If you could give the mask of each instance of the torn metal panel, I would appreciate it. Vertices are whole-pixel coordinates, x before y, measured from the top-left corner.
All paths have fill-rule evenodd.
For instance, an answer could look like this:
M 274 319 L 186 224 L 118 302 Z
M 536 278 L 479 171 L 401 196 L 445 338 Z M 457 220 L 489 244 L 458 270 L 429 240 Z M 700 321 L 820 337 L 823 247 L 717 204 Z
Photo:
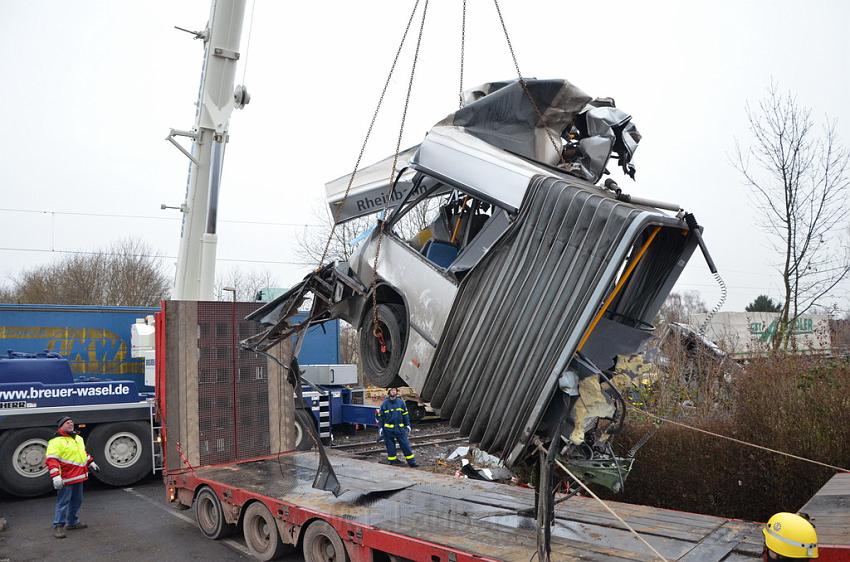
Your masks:
M 524 90 L 519 81 L 492 83 L 475 89 L 482 94 L 476 101 L 465 106 L 439 122 L 436 126 L 448 126 L 463 127 L 468 133 L 481 139 L 489 144 L 536 161 L 552 165 L 557 163 L 561 157 L 549 137 L 557 139 L 575 122 L 578 115 L 593 98 L 566 80 L 545 80 L 527 79 Z M 544 123 L 539 119 L 542 114 Z
M 466 105 L 441 121 L 436 125 L 461 127 L 468 133 L 491 145 L 546 165 L 557 166 L 568 173 L 595 183 L 600 180 L 612 155 L 616 155 L 618 163 L 626 174 L 634 178 L 635 168 L 631 161 L 641 137 L 629 114 L 615 107 L 613 98 L 592 98 L 567 80 L 549 80 L 527 79 L 522 82 L 518 80 L 488 83 L 465 92 Z
M 508 467 L 518 456 L 512 454 L 517 445 L 524 449 L 557 387 L 557 379 L 572 356 L 579 339 L 612 283 L 625 257 L 647 225 L 654 223 L 682 229 L 683 221 L 627 204 L 596 190 L 551 177 L 539 177 L 532 181 L 527 198 L 515 223 L 475 269 L 463 281 L 421 395 L 485 450 L 510 457 Z

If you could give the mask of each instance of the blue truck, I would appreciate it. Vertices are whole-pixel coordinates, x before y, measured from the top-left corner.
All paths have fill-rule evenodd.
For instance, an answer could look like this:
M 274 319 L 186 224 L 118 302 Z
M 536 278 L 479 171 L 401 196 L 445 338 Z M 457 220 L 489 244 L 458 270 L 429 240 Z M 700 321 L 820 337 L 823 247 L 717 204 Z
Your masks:
M 137 320 L 155 315 L 159 307 L 126 307 L 0 304 L 0 491 L 27 498 L 51 491 L 51 485 L 44 462 L 44 452 L 59 416 L 69 414 L 80 425 L 89 449 L 101 468 L 97 478 L 110 485 L 125 486 L 137 482 L 159 466 L 158 422 L 153 400 L 154 387 L 145 384 L 145 364 L 143 359 L 131 357 L 131 327 Z M 312 445 L 303 424 L 312 423 L 326 442 L 332 440 L 332 427 L 341 424 L 374 425 L 373 407 L 362 404 L 363 389 L 357 388 L 356 366 L 339 364 L 339 323 L 332 321 L 310 329 L 304 341 L 299 357 L 307 378 L 314 384 L 303 386 L 303 401 L 296 412 L 297 449 L 309 449 Z

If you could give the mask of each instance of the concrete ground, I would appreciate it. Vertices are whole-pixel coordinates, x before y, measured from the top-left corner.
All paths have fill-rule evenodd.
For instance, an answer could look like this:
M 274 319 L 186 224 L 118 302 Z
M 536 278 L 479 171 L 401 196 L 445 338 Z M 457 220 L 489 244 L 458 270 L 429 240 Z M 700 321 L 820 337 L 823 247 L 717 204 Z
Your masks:
M 150 478 L 130 488 L 110 488 L 93 481 L 87 482 L 79 519 L 90 526 L 84 530 L 67 531 L 67 539 L 53 538 L 51 525 L 55 500 L 55 495 L 29 499 L 19 499 L 0 495 L 0 517 L 7 520 L 8 528 L 0 533 L 0 562 L 14 562 L 52 560 L 79 561 L 104 560 L 153 560 L 170 561 L 203 560 L 230 561 L 251 559 L 240 533 L 221 541 L 212 541 L 203 537 L 195 524 L 193 510 L 179 511 L 166 502 L 162 481 L 158 478 Z M 285 556 L 282 560 L 293 562 L 304 560 L 300 555 Z

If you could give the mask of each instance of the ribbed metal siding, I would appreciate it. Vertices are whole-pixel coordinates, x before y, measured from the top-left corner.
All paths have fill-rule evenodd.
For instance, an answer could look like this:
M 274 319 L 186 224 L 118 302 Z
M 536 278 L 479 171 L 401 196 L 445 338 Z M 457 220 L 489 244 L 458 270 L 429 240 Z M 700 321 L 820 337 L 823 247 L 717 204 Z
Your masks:
M 506 456 L 517 443 L 539 400 L 549 400 L 555 383 L 551 375 L 556 364 L 568 345 L 576 345 L 572 334 L 585 328 L 577 325 L 582 312 L 588 307 L 594 289 L 601 283 L 604 272 L 629 226 L 643 213 L 639 209 L 606 196 L 599 191 L 573 186 L 559 179 L 541 176 L 533 178 L 516 223 L 462 284 L 421 395 L 451 419 L 451 423 L 487 451 Z

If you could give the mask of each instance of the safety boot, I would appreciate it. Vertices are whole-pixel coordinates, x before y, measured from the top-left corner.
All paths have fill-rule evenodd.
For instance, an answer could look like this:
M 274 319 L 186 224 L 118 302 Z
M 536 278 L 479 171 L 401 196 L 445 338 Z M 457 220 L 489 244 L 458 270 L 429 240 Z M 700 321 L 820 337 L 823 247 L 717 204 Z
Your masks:
M 62 525 L 57 525 L 55 526 L 54 527 L 53 536 L 58 539 L 66 538 L 66 535 L 64 531 L 64 526 Z

